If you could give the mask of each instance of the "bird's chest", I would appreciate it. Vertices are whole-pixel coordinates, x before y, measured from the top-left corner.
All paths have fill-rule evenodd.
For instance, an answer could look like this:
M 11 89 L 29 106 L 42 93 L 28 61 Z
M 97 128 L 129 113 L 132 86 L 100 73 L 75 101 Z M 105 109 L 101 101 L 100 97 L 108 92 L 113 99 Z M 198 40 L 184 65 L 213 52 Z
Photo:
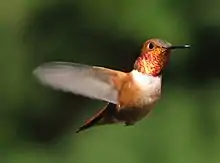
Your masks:
M 121 91 L 119 98 L 119 102 L 121 105 L 125 105 L 127 107 L 137 107 L 135 108 L 142 107 L 149 107 L 155 103 L 160 98 L 161 92 L 161 77 L 155 77 L 147 75 L 145 75 L 134 70 L 134 71 L 131 72 L 131 79 L 125 83 Z

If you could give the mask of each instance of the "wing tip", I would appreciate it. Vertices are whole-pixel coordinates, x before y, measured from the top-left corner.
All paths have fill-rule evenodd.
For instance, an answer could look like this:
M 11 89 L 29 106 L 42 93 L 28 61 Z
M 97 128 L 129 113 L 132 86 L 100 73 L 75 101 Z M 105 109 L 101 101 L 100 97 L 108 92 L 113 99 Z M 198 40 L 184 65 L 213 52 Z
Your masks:
M 39 78 L 40 74 L 40 71 L 41 67 L 40 66 L 36 68 L 32 71 L 32 75 L 36 77 L 37 78 Z
M 40 66 L 36 68 L 32 71 L 32 75 L 36 78 L 38 82 L 45 86 L 47 85 L 45 79 L 44 80 L 44 75 L 41 74 L 43 74 L 42 70 L 43 71 L 42 67 Z
M 44 63 L 37 67 L 32 71 L 33 76 L 34 76 L 38 79 L 42 79 L 43 75 L 42 74 L 46 73 L 44 72 L 50 69 L 53 69 L 57 66 L 63 65 L 69 62 L 63 62 L 51 61 L 53 62 L 48 62 Z

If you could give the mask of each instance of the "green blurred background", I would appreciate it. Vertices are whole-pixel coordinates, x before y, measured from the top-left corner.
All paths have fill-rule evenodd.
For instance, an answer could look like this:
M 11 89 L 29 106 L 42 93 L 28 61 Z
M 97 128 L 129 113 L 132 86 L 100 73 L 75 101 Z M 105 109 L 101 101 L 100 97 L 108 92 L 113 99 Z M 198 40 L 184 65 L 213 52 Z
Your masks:
M 197 0 L 120 0 L 116 1 L 110 0 L 76 1 L 56 0 L 52 1 L 34 0 L 9 0 L 0 2 L 0 72 L 1 76 L 0 85 L 0 163 L 7 163 L 98 163 L 146 163 L 220 163 L 220 69 L 220 1 L 216 0 L 203 1 Z M 68 61 L 103 66 L 126 71 L 131 70 L 135 59 L 138 55 L 143 42 L 147 39 L 156 37 L 165 39 L 174 44 L 191 44 L 191 50 L 181 50 L 174 52 L 171 61 L 164 74 L 163 97 L 151 115 L 134 126 L 127 128 L 122 125 L 99 127 L 88 130 L 79 134 L 75 134 L 76 128 L 102 107 L 105 103 L 50 89 L 39 84 L 32 75 L 32 70 L 37 66 L 48 61 Z

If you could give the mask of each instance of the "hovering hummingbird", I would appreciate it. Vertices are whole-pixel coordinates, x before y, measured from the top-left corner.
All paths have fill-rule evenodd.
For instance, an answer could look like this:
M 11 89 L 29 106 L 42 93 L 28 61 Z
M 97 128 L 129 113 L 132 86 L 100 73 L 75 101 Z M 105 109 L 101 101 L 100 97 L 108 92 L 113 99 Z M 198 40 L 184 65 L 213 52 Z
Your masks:
M 107 105 L 84 123 L 78 130 L 76 130 L 77 133 L 88 128 L 95 126 L 108 124 L 123 123 L 127 126 L 133 125 L 138 121 L 145 117 L 155 106 L 161 96 L 162 73 L 169 60 L 171 50 L 181 48 L 189 48 L 190 45 L 173 46 L 169 43 L 160 39 L 150 39 L 144 43 L 140 54 L 134 64 L 134 69 L 130 72 L 126 72 L 95 66 L 91 66 L 77 63 L 59 62 L 51 62 L 43 64 L 34 70 L 34 74 L 41 82 L 43 84 L 50 86 L 55 89 L 58 89 L 91 98 L 106 101 Z

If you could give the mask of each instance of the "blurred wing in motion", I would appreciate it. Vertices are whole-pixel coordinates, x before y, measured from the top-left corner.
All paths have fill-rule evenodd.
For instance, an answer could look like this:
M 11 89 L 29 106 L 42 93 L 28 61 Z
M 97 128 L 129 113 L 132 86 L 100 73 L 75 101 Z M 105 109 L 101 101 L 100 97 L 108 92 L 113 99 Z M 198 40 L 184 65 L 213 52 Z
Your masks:
M 127 74 L 123 72 L 118 71 L 100 67 L 85 65 L 76 63 L 60 62 L 50 62 L 42 65 L 35 69 L 33 73 L 40 81 L 43 84 L 50 86 L 55 89 L 59 89 L 65 91 L 70 92 L 91 98 L 105 101 L 117 104 L 118 93 L 117 89 L 119 88 L 114 83 L 124 78 Z

